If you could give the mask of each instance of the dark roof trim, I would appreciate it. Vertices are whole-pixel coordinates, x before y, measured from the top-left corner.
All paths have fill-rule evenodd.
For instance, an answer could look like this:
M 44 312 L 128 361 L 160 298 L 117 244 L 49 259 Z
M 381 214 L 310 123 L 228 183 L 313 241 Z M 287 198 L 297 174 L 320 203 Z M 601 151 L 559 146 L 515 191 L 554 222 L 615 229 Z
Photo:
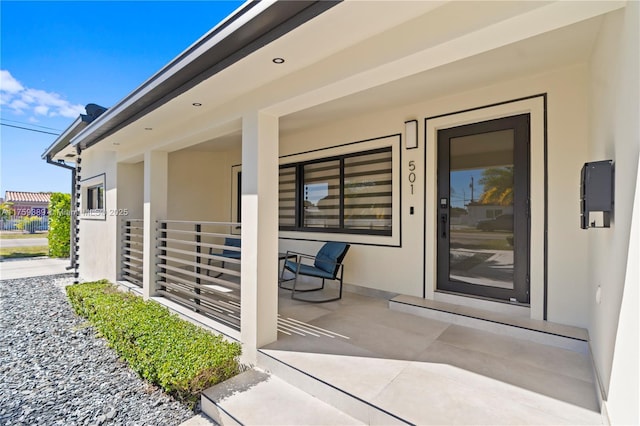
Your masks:
M 313 1 L 307 0 L 298 1 L 250 2 L 212 30 L 107 112 L 88 128 L 71 141 L 73 145 L 79 145 L 84 149 L 111 135 L 243 58 L 338 4 L 342 0 Z M 234 24 L 242 24 L 221 40 L 219 35 Z M 247 22 L 241 23 L 242 18 Z
M 108 109 L 92 103 L 85 106 L 86 114 L 82 114 L 60 135 L 56 139 L 44 152 L 41 157 L 43 159 L 52 158 L 59 152 L 69 145 L 72 139 L 103 113 Z

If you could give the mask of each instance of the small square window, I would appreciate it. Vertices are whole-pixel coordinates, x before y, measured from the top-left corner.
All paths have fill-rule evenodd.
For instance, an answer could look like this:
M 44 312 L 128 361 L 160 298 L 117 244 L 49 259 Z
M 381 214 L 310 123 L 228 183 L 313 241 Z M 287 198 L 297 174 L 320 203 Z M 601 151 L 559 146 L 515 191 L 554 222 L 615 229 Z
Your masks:
M 105 175 L 104 174 L 81 181 L 81 194 L 80 192 L 81 208 L 80 217 L 84 219 L 94 219 L 103 220 L 106 218 L 105 209 Z

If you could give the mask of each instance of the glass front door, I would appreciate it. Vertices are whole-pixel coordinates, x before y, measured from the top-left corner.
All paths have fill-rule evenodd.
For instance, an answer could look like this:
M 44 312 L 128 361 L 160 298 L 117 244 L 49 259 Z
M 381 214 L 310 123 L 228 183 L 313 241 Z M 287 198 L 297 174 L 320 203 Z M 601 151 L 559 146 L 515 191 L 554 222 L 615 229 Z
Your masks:
M 438 131 L 438 290 L 442 290 L 522 303 L 529 303 L 529 253 L 529 115 L 520 115 Z

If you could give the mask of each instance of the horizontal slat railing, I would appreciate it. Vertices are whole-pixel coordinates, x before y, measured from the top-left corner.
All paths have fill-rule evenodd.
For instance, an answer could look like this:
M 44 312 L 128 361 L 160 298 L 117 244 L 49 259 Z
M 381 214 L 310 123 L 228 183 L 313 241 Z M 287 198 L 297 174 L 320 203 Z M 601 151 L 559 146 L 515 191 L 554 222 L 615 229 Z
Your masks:
M 227 258 L 224 253 L 240 253 L 240 247 L 225 245 L 226 238 L 240 239 L 238 223 L 157 220 L 156 250 L 156 259 L 157 275 L 156 288 L 159 295 L 191 309 L 198 313 L 233 329 L 240 330 L 240 277 L 240 259 Z
M 140 287 L 143 285 L 143 219 L 134 219 L 124 218 L 122 222 L 121 278 L 122 280 L 127 281 Z

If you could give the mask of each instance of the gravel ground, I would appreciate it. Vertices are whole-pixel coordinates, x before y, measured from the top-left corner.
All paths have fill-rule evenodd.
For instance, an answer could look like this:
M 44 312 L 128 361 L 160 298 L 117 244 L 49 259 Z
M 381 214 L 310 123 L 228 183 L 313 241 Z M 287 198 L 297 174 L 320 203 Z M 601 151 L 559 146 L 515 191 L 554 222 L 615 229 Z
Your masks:
M 67 301 L 63 288 L 72 282 L 72 277 L 60 275 L 11 280 L 0 280 L 0 425 L 177 425 L 195 415 L 192 411 L 142 380 L 123 363 L 107 345 L 105 340 L 97 338 L 94 330 L 83 319 L 76 316 Z

